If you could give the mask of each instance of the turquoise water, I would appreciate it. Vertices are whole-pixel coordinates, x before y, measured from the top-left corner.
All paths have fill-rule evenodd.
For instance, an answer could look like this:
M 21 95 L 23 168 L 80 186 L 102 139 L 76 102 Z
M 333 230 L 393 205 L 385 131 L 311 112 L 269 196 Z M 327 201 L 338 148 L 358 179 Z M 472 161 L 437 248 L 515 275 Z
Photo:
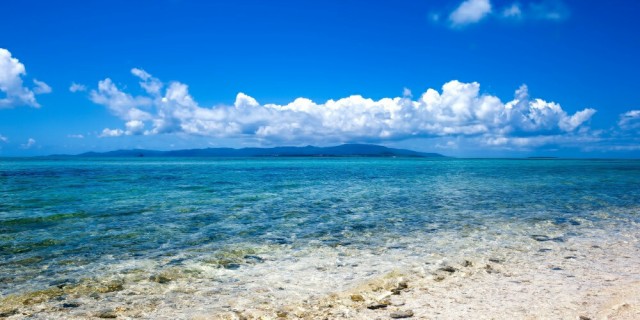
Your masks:
M 106 277 L 128 272 L 136 261 L 147 261 L 146 265 L 134 267 L 152 275 L 163 270 L 186 270 L 202 264 L 239 278 L 268 261 L 277 261 L 281 268 L 290 255 L 307 255 L 333 248 L 348 248 L 365 252 L 409 248 L 408 241 L 426 243 L 437 236 L 463 237 L 471 232 L 504 232 L 506 236 L 562 241 L 581 236 L 587 230 L 600 229 L 613 234 L 640 220 L 640 160 L 507 160 L 333 158 L 239 159 L 0 159 L 0 294 L 4 297 L 42 290 L 64 283 Z M 527 228 L 540 225 L 535 234 Z M 146 275 L 134 281 L 148 281 Z

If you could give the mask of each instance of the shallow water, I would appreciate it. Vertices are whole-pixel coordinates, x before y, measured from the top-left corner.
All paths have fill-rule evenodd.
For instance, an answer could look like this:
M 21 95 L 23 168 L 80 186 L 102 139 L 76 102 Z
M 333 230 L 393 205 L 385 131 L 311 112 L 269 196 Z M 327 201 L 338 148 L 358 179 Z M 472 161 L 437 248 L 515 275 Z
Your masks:
M 125 304 L 151 312 L 193 310 L 216 312 L 231 308 L 233 303 L 248 305 L 271 302 L 283 295 L 303 297 L 329 292 L 407 264 L 438 261 L 463 251 L 472 257 L 496 247 L 517 247 L 525 251 L 534 243 L 559 243 L 595 237 L 608 238 L 635 231 L 640 220 L 640 160 L 496 160 L 351 158 L 145 159 L 0 159 L 0 292 L 6 306 L 16 302 L 15 310 L 51 306 L 74 300 L 90 311 L 96 308 L 91 302 L 98 299 L 114 305 Z

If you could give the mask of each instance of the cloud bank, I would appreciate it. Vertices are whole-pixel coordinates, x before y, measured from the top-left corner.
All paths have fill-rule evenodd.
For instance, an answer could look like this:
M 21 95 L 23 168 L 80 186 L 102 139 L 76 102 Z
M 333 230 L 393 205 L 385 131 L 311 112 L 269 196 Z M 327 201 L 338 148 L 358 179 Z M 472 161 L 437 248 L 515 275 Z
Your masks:
M 199 105 L 189 93 L 187 85 L 179 82 L 165 83 L 141 69 L 132 69 L 131 73 L 138 78 L 144 95 L 135 96 L 120 89 L 108 78 L 99 82 L 97 88 L 90 91 L 90 100 L 105 107 L 124 122 L 123 128 L 104 128 L 100 137 L 115 137 L 125 135 L 152 135 L 174 133 L 221 138 L 247 138 L 266 143 L 333 143 L 367 141 L 386 141 L 428 137 L 481 137 L 487 146 L 502 145 L 509 142 L 524 144 L 523 140 L 512 140 L 519 137 L 533 142 L 532 137 L 551 137 L 575 135 L 585 129 L 596 110 L 589 108 L 570 114 L 556 103 L 530 97 L 526 86 L 521 86 L 515 93 L 515 98 L 506 102 L 495 96 L 481 93 L 479 82 L 465 83 L 455 80 L 445 83 L 440 90 L 428 89 L 417 99 L 413 99 L 409 90 L 405 89 L 402 96 L 375 100 L 358 95 L 317 103 L 306 98 L 298 98 L 286 105 L 262 104 L 244 93 L 238 93 L 234 104 L 208 108 Z M 536 138 L 539 144 L 550 138 Z
M 12 57 L 12 53 L 3 48 L 0 48 L 0 91 L 4 96 L 0 95 L 0 108 L 11 108 L 19 106 L 41 107 L 36 100 L 35 95 L 49 93 L 53 90 L 44 82 L 33 78 L 34 87 L 30 88 L 26 87 L 23 82 L 23 78 L 26 74 L 26 70 L 23 64 L 16 58 Z

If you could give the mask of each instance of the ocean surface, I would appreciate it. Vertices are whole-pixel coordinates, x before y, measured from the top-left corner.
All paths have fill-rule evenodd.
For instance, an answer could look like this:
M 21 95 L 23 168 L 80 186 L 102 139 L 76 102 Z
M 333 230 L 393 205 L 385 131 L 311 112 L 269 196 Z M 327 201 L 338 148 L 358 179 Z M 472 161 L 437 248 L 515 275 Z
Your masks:
M 88 159 L 0 159 L 0 303 L 6 316 L 17 315 L 24 310 L 35 316 L 68 309 L 92 312 L 104 306 L 123 306 L 143 310 L 141 316 L 198 311 L 216 313 L 237 307 L 277 301 L 283 296 L 303 298 L 332 292 L 405 265 L 444 260 L 464 252 L 468 257 L 479 256 L 493 248 L 526 248 L 538 243 L 561 243 L 583 238 L 616 237 L 637 230 L 640 219 L 640 160 L 553 160 L 374 158 L 276 158 L 206 159 L 160 158 Z

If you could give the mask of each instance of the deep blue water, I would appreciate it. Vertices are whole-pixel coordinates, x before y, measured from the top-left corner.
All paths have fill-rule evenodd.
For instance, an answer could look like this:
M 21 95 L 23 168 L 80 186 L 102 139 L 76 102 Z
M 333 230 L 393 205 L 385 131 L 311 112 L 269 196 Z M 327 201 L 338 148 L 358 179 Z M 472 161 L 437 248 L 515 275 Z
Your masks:
M 387 239 L 407 234 L 424 235 L 442 230 L 459 230 L 491 227 L 505 222 L 525 224 L 548 222 L 556 228 L 566 228 L 568 236 L 579 233 L 582 224 L 611 226 L 604 220 L 614 220 L 620 223 L 639 220 L 640 188 L 640 160 L 501 160 L 348 158 L 146 159 L 78 159 L 56 160 L 28 159 L 0 159 L 0 293 L 4 295 L 46 286 L 54 279 L 79 276 L 96 270 L 95 266 L 131 259 L 184 256 L 185 251 L 195 258 L 202 252 L 215 252 L 235 243 L 270 244 L 296 250 L 311 246 L 379 246 Z

